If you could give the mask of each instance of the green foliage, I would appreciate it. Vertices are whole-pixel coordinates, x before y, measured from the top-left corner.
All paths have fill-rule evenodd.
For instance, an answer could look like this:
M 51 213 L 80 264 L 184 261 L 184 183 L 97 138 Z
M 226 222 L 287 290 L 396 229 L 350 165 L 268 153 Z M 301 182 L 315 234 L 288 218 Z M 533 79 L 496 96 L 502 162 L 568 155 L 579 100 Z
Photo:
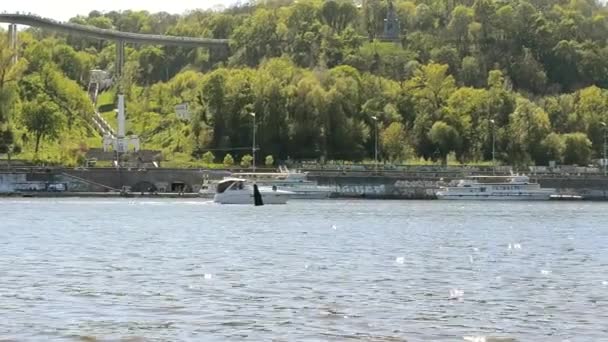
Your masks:
M 226 154 L 223 160 L 223 165 L 227 167 L 230 167 L 234 165 L 234 160 L 231 154 Z
M 382 146 L 382 150 L 387 156 L 390 161 L 396 161 L 405 159 L 404 152 L 406 149 L 407 140 L 406 142 L 406 134 L 404 125 L 399 122 L 393 122 L 382 132 L 381 137 Z
M 37 155 L 42 138 L 46 138 L 49 140 L 55 140 L 59 135 L 59 131 L 62 125 L 62 117 L 59 106 L 48 100 L 50 99 L 40 96 L 30 102 L 26 103 L 24 107 L 23 123 L 27 130 L 34 135 L 35 143 L 35 149 L 34 151 Z
M 0 130 L 0 154 L 10 154 L 12 149 L 14 149 L 14 136 L 13 131 L 9 128 L 8 127 Z
M 4 48 L 0 50 L 0 154 L 7 154 L 9 159 L 14 152 L 19 152 L 21 146 L 16 142 L 13 124 L 13 122 L 19 113 L 19 99 L 18 88 L 16 83 L 21 76 L 25 67 L 25 63 L 12 64 L 13 55 L 17 52 L 10 49 Z M 0 39 L 0 46 L 8 43 L 5 34 Z
M 215 160 L 215 158 L 214 154 L 210 151 L 209 151 L 202 155 L 202 160 L 204 164 L 213 164 Z
M 509 117 L 510 122 L 509 124 L 511 140 L 509 141 L 510 157 L 512 163 L 528 163 L 533 160 L 542 160 L 545 158 L 541 146 L 541 142 L 550 132 L 550 123 L 548 115 L 543 109 L 526 99 L 521 98 L 517 100 L 517 105 L 514 112 Z
M 274 164 L 274 159 L 272 155 L 267 155 L 265 158 L 265 166 L 270 167 L 272 167 Z
M 450 152 L 456 150 L 459 146 L 461 142 L 461 138 L 458 133 L 453 127 L 442 121 L 437 121 L 432 127 L 428 134 L 431 141 L 435 146 L 439 154 L 443 161 L 443 165 L 447 165 L 447 157 Z
M 74 23 L 133 32 L 230 39 L 231 55 L 224 62 L 205 49 L 131 45 L 127 48 L 124 76 L 120 84 L 127 97 L 128 129 L 139 135 L 146 148 L 161 150 L 176 165 L 196 165 L 213 161 L 205 150 L 251 147 L 254 121 L 250 113 L 256 113 L 256 145 L 265 153 L 280 159 L 337 159 L 357 161 L 374 157 L 374 116 L 379 118 L 383 156 L 391 160 L 455 158 L 460 162 L 492 160 L 492 136 L 496 138 L 498 161 L 515 165 L 544 164 L 551 160 L 581 163 L 601 155 L 603 140 L 602 122 L 608 121 L 608 44 L 608 10 L 598 2 L 544 0 L 539 2 L 484 0 L 455 3 L 428 1 L 394 0 L 401 26 L 399 42 L 381 41 L 387 2 L 363 1 L 360 8 L 347 0 L 277 1 L 252 2 L 222 11 L 190 11 L 183 15 L 137 11 L 96 12 L 69 20 Z M 12 65 L 13 51 L 7 49 L 6 34 L 0 37 L 0 150 L 23 146 L 23 156 L 31 156 L 44 144 L 37 157 L 54 161 L 77 159 L 75 147 L 85 140 L 90 147 L 100 147 L 100 139 L 91 125 L 92 104 L 85 90 L 91 68 L 114 71 L 115 44 L 34 29 L 20 32 L 19 63 Z M 97 104 L 102 116 L 115 128 L 115 88 L 100 94 Z M 189 123 L 176 119 L 173 106 L 187 102 L 192 117 Z M 582 133 L 591 144 L 586 141 L 572 133 Z
M 566 147 L 564 137 L 555 133 L 551 133 L 544 138 L 541 144 L 545 152 L 547 161 L 554 161 L 559 162 L 562 160 L 564 152 Z
M 242 156 L 240 164 L 243 168 L 251 167 L 252 165 L 253 157 L 249 154 L 245 154 L 247 155 Z
M 566 2 L 553 0 L 531 2 L 516 0 L 508 3 L 496 0 L 483 0 L 448 4 L 434 0 L 423 2 L 395 0 L 394 5 L 401 23 L 401 48 L 391 43 L 379 43 L 374 40 L 382 35 L 387 4 L 383 1 L 363 1 L 359 10 L 351 0 L 316 1 L 260 1 L 247 3 L 223 12 L 194 10 L 181 16 L 140 11 L 106 12 L 93 11 L 86 17 L 72 18 L 71 22 L 108 29 L 125 30 L 129 32 L 165 34 L 231 39 L 231 65 L 258 66 L 266 60 L 280 56 L 288 56 L 296 65 L 307 68 L 336 66 L 346 64 L 357 67 L 361 72 L 370 71 L 401 81 L 404 74 L 403 65 L 413 60 L 426 64 L 431 61 L 449 65 L 450 74 L 458 77 L 458 84 L 479 85 L 471 82 L 473 59 L 478 65 L 476 80 L 481 80 L 488 69 L 497 68 L 505 71 L 517 88 L 543 94 L 548 88 L 572 90 L 592 84 L 608 86 L 608 50 L 603 38 L 608 34 L 607 11 L 601 3 Z M 135 74 L 143 84 L 151 84 L 159 80 L 168 80 L 185 68 L 193 66 L 208 70 L 213 64 L 206 52 L 174 47 L 141 47 L 130 53 L 129 59 L 141 66 L 140 73 Z M 112 44 L 69 36 L 67 40 L 73 51 L 59 45 L 54 56 L 37 47 L 41 62 L 55 59 L 72 79 L 79 80 L 84 65 L 92 65 L 90 59 L 74 55 L 86 50 L 95 51 L 98 65 L 103 68 L 112 63 Z
M 483 74 L 480 68 L 479 63 L 475 57 L 468 56 L 463 58 L 461 68 L 460 77 L 463 83 L 468 86 L 476 86 L 478 87 L 483 86 L 484 80 Z
M 589 164 L 591 157 L 592 149 L 591 151 L 592 143 L 584 133 L 572 133 L 564 135 L 565 146 L 564 157 L 564 163 L 567 164 L 577 164 L 575 165 L 585 166 Z

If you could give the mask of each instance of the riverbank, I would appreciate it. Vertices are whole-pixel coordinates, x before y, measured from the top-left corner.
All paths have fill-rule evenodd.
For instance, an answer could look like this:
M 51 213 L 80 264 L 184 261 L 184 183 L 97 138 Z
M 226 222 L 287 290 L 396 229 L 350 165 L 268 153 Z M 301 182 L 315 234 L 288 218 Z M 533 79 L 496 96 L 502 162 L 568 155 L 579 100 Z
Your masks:
M 32 169 L 2 173 L 7 181 L 11 180 L 19 187 L 12 190 L 12 196 L 30 197 L 120 197 L 124 189 L 131 196 L 153 196 L 171 198 L 196 198 L 204 180 L 216 181 L 230 175 L 232 170 L 178 169 L 126 169 L 104 168 L 78 169 L 54 168 L 56 169 Z M 367 172 L 324 170 L 309 171 L 308 179 L 330 188 L 335 198 L 387 199 L 406 200 L 428 200 L 435 199 L 435 194 L 441 187 L 468 176 L 477 173 L 468 169 L 450 169 L 432 170 L 423 167 L 401 172 Z M 555 188 L 562 199 L 608 200 L 608 177 L 596 174 L 566 174 L 548 173 L 529 175 L 532 182 L 537 182 L 544 188 Z M 55 192 L 48 192 L 50 183 L 64 185 L 67 191 Z M 28 184 L 41 184 L 39 191 L 30 191 Z
M 161 198 L 182 199 L 205 198 L 196 193 L 131 193 L 109 192 L 71 192 L 67 191 L 65 192 L 24 192 L 0 193 L 0 197 L 11 197 L 34 198 Z
M 24 192 L 0 193 L 0 198 L 114 198 L 118 199 L 123 198 L 144 198 L 167 199 L 202 199 L 209 200 L 213 198 L 213 194 L 202 195 L 198 193 L 131 193 L 109 192 L 71 192 Z M 437 200 L 437 196 L 426 196 L 422 198 L 404 198 L 399 196 L 383 195 L 345 195 L 336 193 L 331 195 L 327 200 Z M 551 201 L 580 201 L 586 199 L 581 196 L 573 195 L 555 195 L 550 198 Z M 306 199 L 294 199 L 292 200 L 300 201 Z

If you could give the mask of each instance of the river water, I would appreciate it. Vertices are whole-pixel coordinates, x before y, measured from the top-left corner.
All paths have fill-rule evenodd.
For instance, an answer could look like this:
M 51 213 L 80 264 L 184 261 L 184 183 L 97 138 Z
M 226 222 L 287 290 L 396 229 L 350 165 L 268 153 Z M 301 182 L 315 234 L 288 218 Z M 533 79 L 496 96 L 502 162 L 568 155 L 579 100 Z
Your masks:
M 9 200 L 0 201 L 0 340 L 112 340 L 121 339 L 171 341 L 341 341 L 346 340 L 389 341 L 483 341 L 483 337 L 509 337 L 517 341 L 608 341 L 608 203 L 579 202 L 529 202 L 525 203 L 416 201 L 293 201 L 285 206 L 223 206 L 200 200 L 175 200 L 125 199 L 107 200 L 63 199 Z

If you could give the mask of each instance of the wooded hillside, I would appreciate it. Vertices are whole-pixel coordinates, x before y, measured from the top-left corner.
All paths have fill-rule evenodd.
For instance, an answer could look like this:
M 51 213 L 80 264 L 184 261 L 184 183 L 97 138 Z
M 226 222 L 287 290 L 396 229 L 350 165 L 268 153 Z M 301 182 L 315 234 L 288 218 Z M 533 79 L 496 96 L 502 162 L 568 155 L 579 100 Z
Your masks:
M 214 61 L 206 50 L 155 46 L 128 46 L 123 88 L 128 100 L 129 131 L 144 137 L 144 147 L 161 149 L 167 158 L 195 162 L 209 149 L 243 147 L 251 145 L 252 123 L 250 112 L 257 113 L 260 164 L 267 154 L 279 159 L 363 160 L 373 158 L 375 126 L 373 117 L 377 117 L 382 159 L 400 162 L 421 158 L 441 160 L 451 153 L 461 162 L 477 162 L 492 159 L 492 131 L 496 134 L 497 159 L 508 164 L 545 164 L 550 160 L 583 165 L 602 154 L 604 128 L 601 123 L 608 121 L 608 46 L 608 9 L 596 2 L 581 0 L 494 1 L 490 0 L 460 1 L 392 1 L 401 29 L 398 41 L 386 41 L 383 36 L 388 1 L 310 1 L 264 1 L 218 11 L 194 11 L 180 15 L 140 12 L 92 12 L 86 17 L 72 18 L 72 22 L 120 31 L 231 39 L 231 53 L 228 61 Z M 19 63 L 11 66 L 7 41 L 0 41 L 0 118 L 2 126 L 1 146 L 21 147 L 25 156 L 33 156 L 36 149 L 54 151 L 43 158 L 70 161 L 100 140 L 85 122 L 93 109 L 85 90 L 91 68 L 114 69 L 115 44 L 31 29 L 20 32 Z M 185 122 L 177 119 L 173 106 L 185 102 L 191 106 L 192 120 Z M 113 121 L 112 102 L 116 96 L 112 90 L 105 94 L 107 118 Z M 215 153 L 216 160 L 221 161 L 224 153 Z M 239 160 L 244 151 L 233 151 Z

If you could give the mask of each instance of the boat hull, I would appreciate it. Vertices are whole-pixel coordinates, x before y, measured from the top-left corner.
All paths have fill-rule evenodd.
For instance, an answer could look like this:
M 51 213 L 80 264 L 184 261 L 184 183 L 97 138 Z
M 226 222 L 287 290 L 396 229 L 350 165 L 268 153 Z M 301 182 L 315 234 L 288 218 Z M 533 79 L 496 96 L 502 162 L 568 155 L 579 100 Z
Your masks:
M 330 198 L 331 192 L 317 191 L 305 191 L 289 190 L 293 193 L 288 197 L 291 199 L 296 199 L 300 200 L 304 199 L 317 200 L 326 199 Z
M 254 205 L 254 199 L 253 194 L 248 192 L 234 191 L 228 191 L 221 194 L 216 194 L 214 197 L 214 202 L 221 204 Z M 286 204 L 289 198 L 290 194 L 291 193 L 279 191 L 260 191 L 264 205 L 277 205 Z
M 443 200 L 470 200 L 483 201 L 488 200 L 511 201 L 544 201 L 549 200 L 554 193 L 552 192 L 541 193 L 515 194 L 451 194 L 440 192 L 439 191 L 436 195 L 438 199 Z

